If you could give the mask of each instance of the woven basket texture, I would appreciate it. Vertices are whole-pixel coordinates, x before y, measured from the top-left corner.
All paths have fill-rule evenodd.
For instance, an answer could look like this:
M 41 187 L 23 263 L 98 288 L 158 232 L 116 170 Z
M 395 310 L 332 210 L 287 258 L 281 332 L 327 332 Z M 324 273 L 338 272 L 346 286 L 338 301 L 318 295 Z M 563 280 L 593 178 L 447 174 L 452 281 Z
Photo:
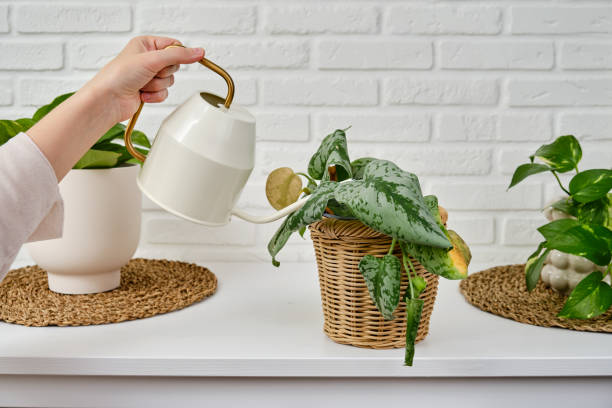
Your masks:
M 392 242 L 390 237 L 373 230 L 357 220 L 342 220 L 325 218 L 310 225 L 310 235 L 313 242 L 318 268 L 324 319 L 324 330 L 328 337 L 339 343 L 361 347 L 378 349 L 401 348 L 405 347 L 406 317 L 405 304 L 402 300 L 394 313 L 396 319 L 389 321 L 384 320 L 370 297 L 365 281 L 358 268 L 361 258 L 367 254 L 378 256 L 386 255 Z M 411 258 L 417 274 L 425 278 L 427 282 L 427 287 L 420 297 L 424 302 L 421 321 L 418 329 L 416 342 L 423 340 L 427 335 L 438 287 L 438 276 L 427 272 L 421 264 Z M 402 296 L 408 285 L 408 280 L 402 268 L 401 290 Z M 401 251 L 398 244 L 393 252 L 401 258 Z

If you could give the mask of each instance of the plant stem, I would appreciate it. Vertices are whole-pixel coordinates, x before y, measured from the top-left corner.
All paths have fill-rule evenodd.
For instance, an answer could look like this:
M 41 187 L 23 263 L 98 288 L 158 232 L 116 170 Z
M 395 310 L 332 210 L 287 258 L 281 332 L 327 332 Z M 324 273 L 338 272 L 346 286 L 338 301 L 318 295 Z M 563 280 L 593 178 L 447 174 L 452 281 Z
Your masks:
M 391 245 L 387 254 L 387 255 L 391 255 L 393 252 L 394 248 L 396 244 L 396 240 L 398 239 L 394 238 L 393 237 Z
M 551 170 L 552 173 L 556 179 L 560 187 L 566 194 L 571 195 L 569 191 L 566 189 L 565 189 L 560 180 L 557 174 L 554 170 Z
M 412 263 L 406 253 L 402 252 L 403 257 L 402 261 L 404 266 L 404 268 L 408 277 L 410 290 L 411 298 L 412 299 L 414 299 L 414 288 L 412 282 L 411 275 L 411 271 L 415 272 Z M 408 264 L 405 262 L 408 261 Z
M 299 175 L 305 177 L 307 180 L 316 185 L 317 184 L 315 180 L 311 177 L 305 173 L 301 172 L 297 172 L 294 174 Z

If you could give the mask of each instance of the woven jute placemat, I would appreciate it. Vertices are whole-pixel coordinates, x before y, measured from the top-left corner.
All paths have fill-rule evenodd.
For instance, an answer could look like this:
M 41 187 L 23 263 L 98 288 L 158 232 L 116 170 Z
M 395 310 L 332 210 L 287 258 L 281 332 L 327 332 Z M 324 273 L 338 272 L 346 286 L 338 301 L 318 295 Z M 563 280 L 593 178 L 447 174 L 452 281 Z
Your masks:
M 525 283 L 524 264 L 511 265 L 494 267 L 471 275 L 460 283 L 460 291 L 469 303 L 485 311 L 520 322 L 545 327 L 557 327 L 581 331 L 604 332 L 612 332 L 612 310 L 590 320 L 570 319 L 561 319 L 556 316 L 563 306 L 566 300 L 566 296 L 561 295 L 546 286 L 540 281 L 532 292 L 528 292 Z
M 216 276 L 206 268 L 193 264 L 175 261 L 134 258 L 121 269 L 121 286 L 114 290 L 102 293 L 82 295 L 65 295 L 56 293 L 49 290 L 45 271 L 37 266 L 30 266 L 10 271 L 0 285 L 0 320 L 28 326 L 80 326 L 113 323 L 149 317 L 184 308 L 213 294 L 218 286 Z

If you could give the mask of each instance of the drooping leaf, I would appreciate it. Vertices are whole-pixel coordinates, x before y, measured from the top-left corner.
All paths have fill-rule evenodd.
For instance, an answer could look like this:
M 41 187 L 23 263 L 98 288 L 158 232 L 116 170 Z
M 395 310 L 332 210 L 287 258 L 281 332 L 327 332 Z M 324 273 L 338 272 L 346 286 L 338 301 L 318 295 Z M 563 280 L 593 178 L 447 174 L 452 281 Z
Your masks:
M 77 169 L 110 168 L 116 166 L 118 162 L 121 155 L 122 154 L 110 151 L 105 151 L 90 149 L 81 158 L 72 168 Z
M 551 250 L 547 248 L 541 253 L 546 245 L 546 241 L 539 244 L 537 249 L 528 259 L 525 266 L 526 284 L 528 291 L 532 291 L 536 286 L 540 278 L 541 272 L 546 258 Z
M 302 190 L 302 181 L 300 177 L 294 173 L 292 169 L 287 167 L 283 167 L 274 170 L 269 174 L 266 183 L 266 196 L 271 206 L 277 210 L 284 208 L 298 200 Z
M 303 207 L 287 216 L 268 244 L 268 251 L 273 258 L 272 262 L 277 267 L 279 263 L 275 258 L 276 254 L 281 250 L 286 243 L 292 233 L 322 218 L 322 216 L 328 201 L 332 197 L 335 189 L 340 185 L 335 182 L 329 182 L 323 181 L 313 193 Z
M 316 153 L 311 158 L 308 167 L 308 174 L 313 178 L 317 180 L 329 180 L 329 174 L 328 169 L 334 165 L 338 181 L 342 181 L 352 177 L 351 168 L 348 152 L 345 132 L 342 130 L 336 130 L 324 138 Z
M 104 144 L 119 138 L 123 138 L 125 130 L 125 125 L 121 124 L 122 123 L 117 123 L 103 135 L 99 139 L 94 146 L 94 148 L 99 145 Z
M 574 200 L 578 202 L 585 203 L 590 202 L 605 197 L 612 188 L 612 170 L 604 169 L 592 169 L 583 171 L 575 175 L 571 180 L 569 184 L 569 190 Z
M 32 118 L 36 123 L 52 110 L 67 99 L 75 93 L 71 92 L 59 96 L 55 98 L 52 102 L 39 108 L 34 114 Z
M 575 169 L 582 156 L 582 151 L 578 141 L 573 135 L 565 135 L 557 138 L 553 143 L 541 146 L 531 158 L 532 162 L 534 157 L 539 159 L 556 171 L 562 173 Z
M 378 159 L 376 159 L 369 157 L 365 157 L 354 160 L 351 164 L 352 177 L 357 180 L 362 179 L 365 168 L 370 162 Z
M 355 216 L 365 224 L 378 231 L 403 241 L 449 249 L 451 243 L 436 222 L 423 198 L 418 180 L 414 174 L 403 171 L 392 162 L 380 160 L 374 160 L 367 165 L 362 180 L 352 180 L 341 183 L 335 193 L 335 198 L 338 202 L 346 205 Z
M 404 299 L 419 298 L 420 294 L 425 290 L 427 283 L 425 279 L 421 276 L 414 276 L 410 278 L 412 283 L 414 294 L 413 298 L 409 285 L 406 289 Z
M 599 265 L 606 265 L 611 261 L 612 243 L 612 231 L 602 225 L 590 224 L 582 224 L 575 220 L 569 219 L 562 219 L 551 222 L 537 229 L 545 238 L 547 242 L 546 247 L 552 249 L 556 249 L 563 252 L 584 257 Z
M 327 208 L 333 212 L 333 214 L 339 217 L 349 218 L 353 218 L 354 217 L 348 206 L 345 205 L 338 202 L 334 199 L 332 197 L 328 203 Z
M 359 269 L 365 280 L 370 296 L 380 312 L 386 320 L 390 320 L 394 319 L 393 313 L 400 301 L 401 283 L 401 264 L 399 259 L 394 255 L 386 255 L 381 258 L 378 258 L 371 255 L 366 255 L 361 260 L 359 264 Z
M 518 166 L 514 173 L 510 184 L 508 190 L 529 176 L 551 170 L 550 167 L 546 165 L 537 163 L 529 163 Z
M 422 299 L 406 299 L 406 336 L 405 359 L 405 365 L 412 366 L 415 352 L 415 344 L 417 335 L 418 327 L 420 323 L 424 302 Z
M 595 271 L 590 274 L 579 282 L 568 298 L 564 306 L 557 316 L 567 318 L 587 319 L 601 315 L 609 309 L 612 304 L 612 289 L 608 283 L 602 281 L 604 275 L 599 271 Z

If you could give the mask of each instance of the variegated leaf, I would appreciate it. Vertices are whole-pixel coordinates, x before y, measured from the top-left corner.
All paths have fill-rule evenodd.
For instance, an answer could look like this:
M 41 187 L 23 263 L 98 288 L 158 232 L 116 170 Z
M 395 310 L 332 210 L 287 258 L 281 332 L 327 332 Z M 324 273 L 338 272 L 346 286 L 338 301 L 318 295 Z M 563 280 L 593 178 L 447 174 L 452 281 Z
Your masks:
M 308 172 L 311 177 L 317 180 L 330 180 L 329 175 L 328 168 L 334 166 L 336 171 L 337 181 L 345 180 L 352 177 L 351 168 L 348 152 L 345 132 L 342 130 L 337 130 L 326 136 L 323 140 L 317 151 L 310 160 L 308 168 Z
M 386 320 L 390 320 L 394 319 L 393 313 L 400 301 L 401 283 L 401 264 L 398 258 L 394 255 L 386 255 L 381 258 L 378 258 L 371 255 L 366 255 L 361 260 L 359 264 L 359 269 L 363 276 L 373 302 Z

